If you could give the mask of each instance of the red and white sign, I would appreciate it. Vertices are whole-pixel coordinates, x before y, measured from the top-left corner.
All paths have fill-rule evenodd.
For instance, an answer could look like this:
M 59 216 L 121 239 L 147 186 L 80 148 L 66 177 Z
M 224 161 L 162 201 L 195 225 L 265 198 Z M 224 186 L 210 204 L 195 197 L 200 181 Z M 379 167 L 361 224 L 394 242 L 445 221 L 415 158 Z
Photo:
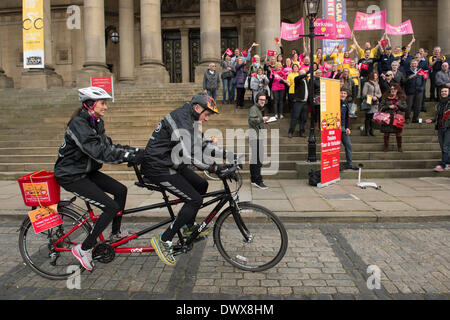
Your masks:
M 424 78 L 425 79 L 429 79 L 429 71 L 427 70 L 420 69 L 417 73 L 418 75 L 422 75 Z
M 381 10 L 383 11 L 376 12 L 372 14 L 368 14 L 357 11 L 354 23 L 354 30 L 361 30 L 365 31 L 370 30 L 382 30 L 386 28 L 386 10 Z
M 233 54 L 232 50 L 229 48 L 224 52 L 229 56 L 232 56 Z
M 114 102 L 114 88 L 113 77 L 91 77 L 91 86 L 96 87 L 102 88 L 112 96 L 112 102 Z
M 319 188 L 339 181 L 340 177 L 339 169 L 340 165 L 341 124 L 340 99 L 340 81 L 331 79 L 321 78 L 320 83 L 321 93 L 320 97 L 321 125 L 321 182 Z
M 304 27 L 303 18 L 301 18 L 297 23 L 293 24 L 282 22 L 281 27 L 281 36 L 280 34 L 281 39 L 289 41 L 293 41 L 297 40 L 304 35 Z
M 273 50 L 269 50 L 268 49 L 267 56 L 275 56 L 275 51 Z
M 414 34 L 414 33 L 412 25 L 411 20 L 408 20 L 397 26 L 393 26 L 389 24 L 386 24 L 386 33 L 390 35 L 401 35 Z

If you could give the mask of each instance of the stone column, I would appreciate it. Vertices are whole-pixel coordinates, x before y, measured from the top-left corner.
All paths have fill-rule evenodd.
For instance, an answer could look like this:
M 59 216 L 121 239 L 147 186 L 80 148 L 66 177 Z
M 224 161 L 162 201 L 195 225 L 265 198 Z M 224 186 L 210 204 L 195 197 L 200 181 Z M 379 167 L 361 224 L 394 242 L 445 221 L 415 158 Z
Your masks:
M 77 73 L 77 87 L 90 86 L 90 77 L 112 76 L 106 65 L 106 54 L 105 31 L 104 0 L 84 0 L 84 47 L 85 45 L 84 51 L 85 55 L 84 60 L 83 69 Z
M 190 80 L 190 75 L 189 54 L 189 29 L 181 29 L 180 32 L 181 36 L 181 40 L 182 62 L 182 82 L 187 84 Z
M 447 0 L 438 0 L 437 13 L 437 45 L 441 47 L 442 54 L 446 55 L 450 54 L 450 36 L 449 38 L 450 30 L 450 23 L 449 19 L 450 15 L 450 2 Z
M 169 75 L 162 61 L 162 44 L 161 21 L 161 0 L 141 0 L 140 5 L 141 44 L 141 62 L 140 66 L 136 71 L 136 77 L 138 82 L 147 84 L 148 82 L 157 83 L 168 83 L 170 79 Z
M 12 78 L 8 77 L 5 73 L 2 67 L 2 44 L 0 40 L 0 89 L 8 88 L 12 88 L 14 87 L 14 83 Z
M 134 82 L 135 61 L 134 30 L 134 0 L 120 0 L 119 3 L 119 23 L 120 45 L 120 82 Z
M 51 7 L 51 0 L 44 0 L 43 4 L 44 6 L 44 55 L 44 68 L 42 69 L 38 68 L 28 69 L 22 73 L 21 86 L 23 88 L 40 88 L 61 87 L 63 84 L 63 80 L 61 76 L 55 72 L 54 66 L 53 53 L 52 28 Z
M 221 58 L 221 26 L 220 19 L 221 21 L 220 8 L 220 0 L 200 0 L 200 31 L 201 49 L 200 64 L 196 67 L 195 74 L 195 82 L 202 82 L 204 73 L 211 62 L 218 64 Z
M 391 25 L 396 26 L 402 23 L 402 0 L 382 0 L 381 4 L 382 8 L 380 9 L 386 9 L 386 22 Z M 393 35 L 389 35 L 391 42 L 392 47 L 402 46 L 402 36 Z
M 266 56 L 267 50 L 277 50 L 278 48 L 275 43 L 275 38 L 280 37 L 281 15 L 281 7 L 280 0 L 256 0 L 256 42 L 260 44 L 256 51 L 260 54 L 262 59 Z

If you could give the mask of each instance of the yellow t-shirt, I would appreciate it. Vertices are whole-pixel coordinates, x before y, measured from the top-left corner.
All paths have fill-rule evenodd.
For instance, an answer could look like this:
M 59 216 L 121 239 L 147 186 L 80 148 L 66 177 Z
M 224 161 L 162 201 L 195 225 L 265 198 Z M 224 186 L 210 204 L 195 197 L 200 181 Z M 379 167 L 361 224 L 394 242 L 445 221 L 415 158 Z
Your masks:
M 328 56 L 331 58 L 332 58 L 335 64 L 341 65 L 343 64 L 344 56 L 344 52 L 338 53 L 340 52 L 335 52 Z
M 402 52 L 398 53 L 393 53 L 393 56 L 396 58 L 401 57 L 405 54 Z M 406 51 L 409 53 L 411 49 L 411 46 L 406 46 Z
M 373 48 L 372 47 L 371 52 L 369 58 L 374 58 L 377 52 L 377 49 Z M 365 58 L 365 49 L 361 49 L 360 51 L 359 49 L 359 52 L 361 59 Z
M 295 84 L 294 79 L 300 74 L 292 72 L 287 76 L 287 80 L 286 80 L 289 84 L 289 94 L 294 94 L 295 92 Z
M 359 84 L 358 74 L 358 70 L 355 68 L 348 68 L 349 70 L 349 77 L 352 78 L 356 86 L 360 85 Z

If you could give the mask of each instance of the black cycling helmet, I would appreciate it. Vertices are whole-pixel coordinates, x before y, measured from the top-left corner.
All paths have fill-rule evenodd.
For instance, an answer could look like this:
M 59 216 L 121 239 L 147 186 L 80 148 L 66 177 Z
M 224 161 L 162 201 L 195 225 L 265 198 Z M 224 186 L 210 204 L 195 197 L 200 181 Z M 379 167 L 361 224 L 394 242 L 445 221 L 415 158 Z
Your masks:
M 208 110 L 216 114 L 220 114 L 216 104 L 215 100 L 211 97 L 205 94 L 196 94 L 198 95 L 194 95 L 191 101 L 191 102 L 193 106 L 197 104 L 198 104 L 206 110 Z

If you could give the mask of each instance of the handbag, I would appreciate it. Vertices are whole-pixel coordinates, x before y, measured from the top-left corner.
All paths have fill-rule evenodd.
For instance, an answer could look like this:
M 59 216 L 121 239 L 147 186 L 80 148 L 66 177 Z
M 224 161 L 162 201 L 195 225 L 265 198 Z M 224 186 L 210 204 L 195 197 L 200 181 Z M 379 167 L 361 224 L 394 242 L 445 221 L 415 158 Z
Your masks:
M 404 127 L 405 121 L 405 117 L 401 114 L 397 113 L 394 118 L 393 125 L 394 126 L 400 129 L 403 129 Z
M 379 112 L 375 112 L 373 116 L 373 120 L 375 123 L 382 124 L 389 124 L 390 122 L 390 114 L 388 113 Z
M 367 100 L 366 102 L 367 99 L 363 99 L 363 100 L 360 107 L 360 111 L 364 111 L 369 110 L 371 109 L 371 105 L 367 104 Z

